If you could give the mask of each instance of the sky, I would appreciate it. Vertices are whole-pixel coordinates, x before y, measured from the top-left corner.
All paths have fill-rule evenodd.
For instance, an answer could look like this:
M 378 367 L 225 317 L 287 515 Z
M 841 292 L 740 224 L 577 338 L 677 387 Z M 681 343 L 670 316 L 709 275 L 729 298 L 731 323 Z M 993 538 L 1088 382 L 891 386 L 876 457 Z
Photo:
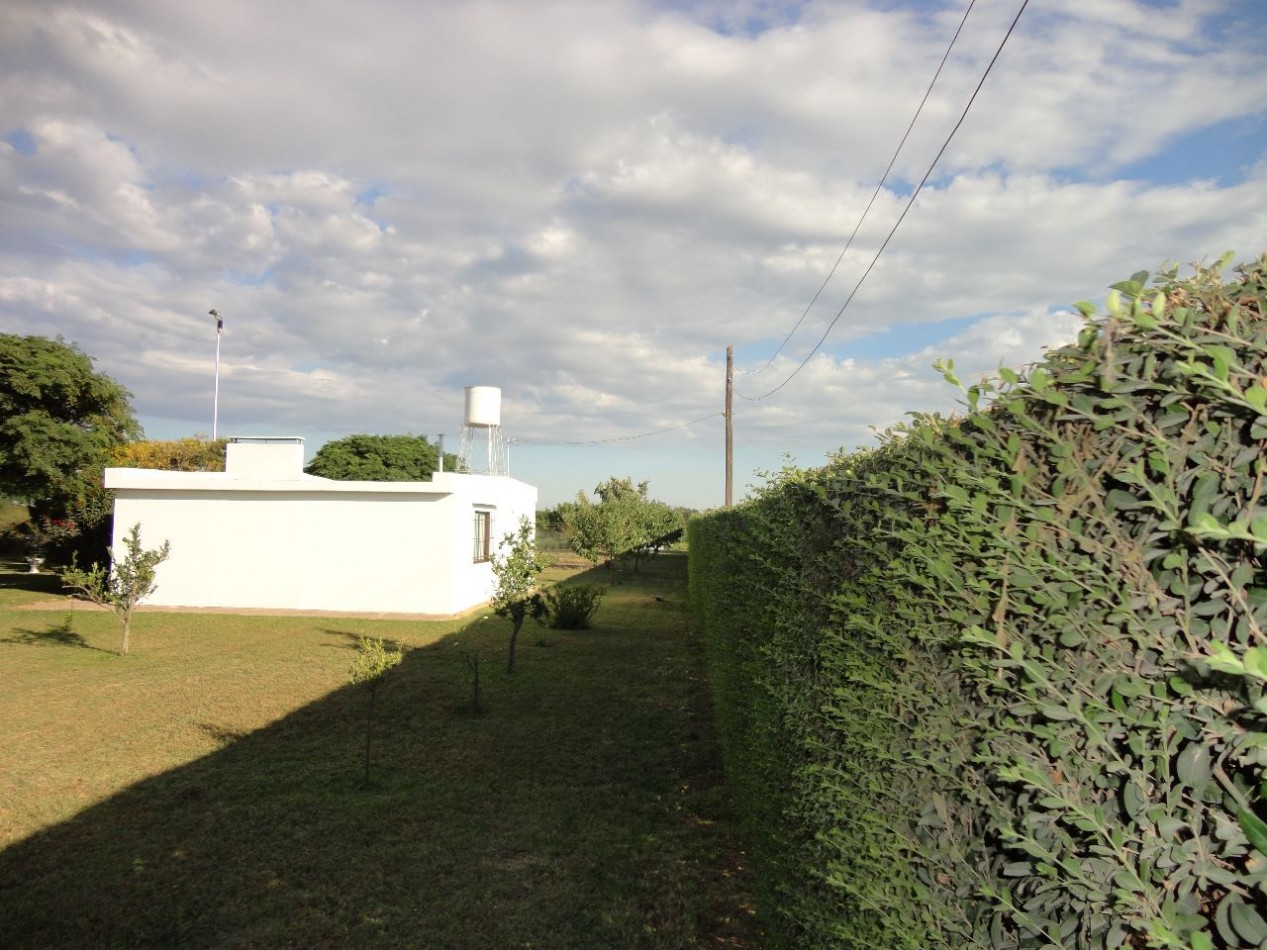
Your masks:
M 1022 0 L 968 0 L 676 0 L 295 0 L 287 3 L 9 0 L 0 6 L 0 331 L 72 340 L 129 390 L 148 437 L 300 435 L 310 456 L 327 440 L 357 433 L 444 435 L 449 452 L 460 443 L 466 386 L 498 386 L 512 476 L 537 485 L 546 508 L 613 476 L 649 479 L 653 498 L 702 509 L 723 502 L 725 348 L 735 352 L 735 498 L 788 463 L 808 468 L 862 446 L 912 412 L 955 412 L 959 395 L 931 365 L 949 357 L 963 379 L 1032 362 L 1077 335 L 1074 301 L 1102 300 L 1109 285 L 1142 270 L 1216 259 L 1229 249 L 1246 261 L 1267 250 L 1267 26 L 1258 0 L 1031 0 L 1004 43 Z M 213 414 L 217 342 L 220 354 L 218 410 Z M 218 341 L 211 308 L 225 318 Z

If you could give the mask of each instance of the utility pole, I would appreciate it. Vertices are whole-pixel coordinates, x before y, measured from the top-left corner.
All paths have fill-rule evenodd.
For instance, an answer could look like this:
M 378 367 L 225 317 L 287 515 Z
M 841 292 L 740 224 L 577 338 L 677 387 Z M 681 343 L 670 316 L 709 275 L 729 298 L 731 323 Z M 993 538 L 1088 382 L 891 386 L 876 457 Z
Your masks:
M 729 508 L 733 506 L 733 345 L 728 345 L 726 351 L 726 374 L 725 397 L 725 507 Z
M 220 365 L 220 345 L 223 328 L 223 320 L 215 308 L 208 312 L 216 320 L 216 340 L 215 373 L 213 404 L 213 415 L 212 442 L 216 441 L 218 434 L 218 409 Z

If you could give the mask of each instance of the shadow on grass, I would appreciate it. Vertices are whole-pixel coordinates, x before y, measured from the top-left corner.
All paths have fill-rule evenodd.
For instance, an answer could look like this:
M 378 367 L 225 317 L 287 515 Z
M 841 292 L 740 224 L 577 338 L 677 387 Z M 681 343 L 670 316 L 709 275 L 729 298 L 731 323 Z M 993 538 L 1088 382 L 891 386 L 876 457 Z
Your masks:
M 40 646 L 62 646 L 80 648 L 98 652 L 114 654 L 113 652 L 87 643 L 82 636 L 72 630 L 73 617 L 67 615 L 61 622 L 43 630 L 15 629 L 11 637 L 0 639 L 0 643 Z
M 332 649 L 346 649 L 355 651 L 361 640 L 368 635 L 349 631 L 326 628 L 321 628 L 319 632 L 328 636 L 338 638 L 343 641 L 324 645 Z
M 249 731 L 235 730 L 219 726 L 213 723 L 204 722 L 195 724 L 199 730 L 222 746 L 243 740 L 249 735 Z
M 43 594 L 56 595 L 65 593 L 60 575 L 47 570 L 35 574 L 29 573 L 25 562 L 0 562 L 0 589 L 11 589 Z
M 644 555 L 635 567 L 632 557 L 618 561 L 614 572 L 609 564 L 594 565 L 567 577 L 560 586 L 587 585 L 602 587 L 605 598 L 618 597 L 663 614 L 662 621 L 670 617 L 679 630 L 685 631 L 689 623 L 687 595 L 682 579 L 686 570 L 686 553 L 681 551 L 663 551 L 653 555 Z M 570 553 L 565 556 L 572 564 L 589 563 Z M 602 619 L 596 619 L 591 629 L 602 630 Z M 544 577 L 548 585 L 551 581 L 551 573 L 548 569 Z M 597 617 L 601 618 L 601 604 Z
M 504 629 L 474 624 L 448 640 L 409 652 L 377 699 L 371 787 L 359 788 L 368 691 L 348 685 L 246 736 L 205 722 L 198 727 L 224 747 L 199 760 L 140 783 L 0 853 L 0 947 L 417 947 L 686 948 L 755 946 L 712 726 L 707 693 L 678 633 L 667 630 L 605 638 L 573 637 L 507 677 L 500 668 Z M 474 716 L 462 653 L 475 649 L 485 658 L 482 715 Z
M 577 572 L 569 574 L 565 584 L 581 583 L 596 584 L 618 588 L 627 584 L 653 587 L 666 584 L 678 587 L 685 570 L 686 552 L 667 551 L 652 555 L 644 555 L 636 564 L 631 555 L 618 559 L 614 571 L 608 562 L 596 564 L 570 552 L 556 556 L 556 561 L 546 571 L 544 576 L 548 579 L 555 564 L 570 570 L 581 569 Z

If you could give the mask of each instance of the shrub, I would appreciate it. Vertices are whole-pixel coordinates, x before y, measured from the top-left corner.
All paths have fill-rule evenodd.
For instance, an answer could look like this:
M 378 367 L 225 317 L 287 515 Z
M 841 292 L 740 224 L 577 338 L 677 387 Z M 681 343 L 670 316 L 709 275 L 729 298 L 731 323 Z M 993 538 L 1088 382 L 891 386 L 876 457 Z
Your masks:
M 75 521 L 68 519 L 53 519 L 42 517 L 27 521 L 18 527 L 17 533 L 24 541 L 25 555 L 30 558 L 63 560 L 66 548 L 75 539 L 79 532 Z
M 1022 374 L 1011 370 L 964 390 L 970 412 L 958 420 L 923 415 L 887 434 L 880 450 L 837 459 L 821 471 L 785 471 L 748 504 L 690 522 L 691 602 L 709 637 L 710 673 L 728 767 L 735 781 L 775 947 L 1079 947 L 1250 948 L 1267 941 L 1267 507 L 1263 502 L 1267 470 L 1267 257 L 1225 279 L 1222 262 L 1186 278 L 1142 273 L 1115 285 L 1104 316 L 1081 304 L 1088 321 L 1078 340 Z
M 590 628 L 592 619 L 604 594 L 604 589 L 601 585 L 582 584 L 562 585 L 545 590 L 542 595 L 546 606 L 548 626 L 555 629 L 577 630 Z

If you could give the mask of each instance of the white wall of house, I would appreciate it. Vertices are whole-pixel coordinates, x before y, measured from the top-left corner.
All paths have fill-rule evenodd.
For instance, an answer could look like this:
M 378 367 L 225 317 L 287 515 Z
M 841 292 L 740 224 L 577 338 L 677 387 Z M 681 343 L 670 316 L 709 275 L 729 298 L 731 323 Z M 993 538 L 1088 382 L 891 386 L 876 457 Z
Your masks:
M 522 516 L 534 518 L 537 489 L 508 477 L 439 473 L 429 482 L 340 482 L 302 474 L 302 440 L 230 442 L 225 472 L 184 473 L 137 469 L 106 469 L 105 486 L 115 491 L 115 557 L 123 556 L 122 540 L 132 525 L 140 523 L 144 548 L 171 542 L 171 557 L 157 568 L 157 589 L 146 603 L 171 606 L 264 608 L 353 612 L 394 612 L 445 615 L 459 613 L 488 600 L 495 585 L 490 564 L 473 562 L 475 509 L 492 510 L 495 539 L 515 528 Z

